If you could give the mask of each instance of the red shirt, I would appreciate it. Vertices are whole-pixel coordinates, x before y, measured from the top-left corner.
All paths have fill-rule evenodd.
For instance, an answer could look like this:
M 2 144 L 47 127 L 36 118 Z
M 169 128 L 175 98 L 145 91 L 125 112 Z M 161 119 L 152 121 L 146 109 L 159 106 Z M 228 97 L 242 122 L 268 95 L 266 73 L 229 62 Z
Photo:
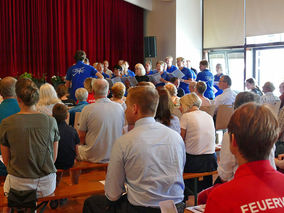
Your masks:
M 206 206 L 205 213 L 220 213 L 224 212 L 229 213 L 235 213 L 270 212 L 277 213 L 284 212 L 284 174 L 278 172 L 272 168 L 268 160 L 263 160 L 246 163 L 242 165 L 238 168 L 232 181 L 222 184 L 210 193 Z
M 88 104 L 95 103 L 94 93 L 93 95 L 93 93 L 89 93 L 88 95 L 87 102 L 90 103 Z

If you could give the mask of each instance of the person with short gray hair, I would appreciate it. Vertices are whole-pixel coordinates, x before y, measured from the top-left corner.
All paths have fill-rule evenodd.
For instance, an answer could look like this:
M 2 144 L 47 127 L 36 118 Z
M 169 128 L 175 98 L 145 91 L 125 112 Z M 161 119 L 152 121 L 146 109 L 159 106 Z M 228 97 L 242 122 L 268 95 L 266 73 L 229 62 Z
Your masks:
M 11 77 L 4 77 L 0 82 L 0 94 L 3 98 L 4 99 L 2 103 L 0 105 L 0 123 L 5 118 L 20 111 L 20 109 L 17 101 L 16 98 L 15 86 L 17 81 L 15 78 Z
M 195 89 L 195 92 L 199 98 L 200 98 L 202 102 L 201 106 L 211 106 L 211 101 L 207 98 L 204 96 L 205 90 L 206 92 L 207 87 L 206 83 L 202 81 L 198 81 L 200 82 L 197 82 Z
M 97 163 L 108 162 L 114 141 L 122 135 L 122 130 L 124 122 L 124 111 L 121 105 L 117 103 L 113 102 L 107 98 L 109 87 L 108 82 L 104 79 L 96 79 L 93 83 L 94 99 L 95 97 L 96 102 L 88 105 L 83 108 L 81 115 L 79 130 L 80 144 L 82 144 L 78 146 L 78 152 L 77 156 L 79 160 L 83 160 L 92 162 Z
M 89 104 L 87 101 L 88 95 L 88 91 L 84 88 L 78 88 L 75 92 L 75 96 L 78 101 L 78 104 L 74 107 L 70 109 L 69 110 L 70 117 L 69 118 L 69 125 L 74 126 L 75 116 L 76 112 L 81 112 L 84 107 Z
M 263 86 L 262 88 L 263 90 L 264 95 L 260 97 L 260 103 L 265 104 L 272 104 L 278 101 L 280 101 L 279 97 L 275 96 L 273 93 L 273 92 L 275 89 L 275 87 L 272 82 L 266 82 Z

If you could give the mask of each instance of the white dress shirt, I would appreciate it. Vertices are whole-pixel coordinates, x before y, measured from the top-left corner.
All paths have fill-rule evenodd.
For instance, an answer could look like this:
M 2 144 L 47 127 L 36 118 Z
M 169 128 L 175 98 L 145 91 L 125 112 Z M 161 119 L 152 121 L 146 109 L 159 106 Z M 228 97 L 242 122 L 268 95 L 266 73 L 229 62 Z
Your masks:
M 127 194 L 128 200 L 132 205 L 139 206 L 158 207 L 160 202 L 166 200 L 173 200 L 175 204 L 181 202 L 184 196 L 183 193 L 184 189 L 183 172 L 185 161 L 186 160 L 184 143 L 180 135 L 175 131 L 155 121 L 153 117 L 147 117 L 136 121 L 134 128 L 116 141 L 113 147 L 107 173 L 105 185 L 105 193 L 109 200 L 114 201 L 118 200 L 125 191 L 125 183 L 127 186 Z
M 216 97 L 215 102 L 214 101 L 215 107 L 216 105 L 215 111 L 217 110 L 218 106 L 223 105 L 232 105 L 234 103 L 236 96 L 237 95 L 235 91 L 231 90 L 231 88 L 227 88 L 225 89 L 224 89 L 222 94 Z
M 277 101 L 280 101 L 279 97 L 275 96 L 274 96 L 272 92 L 268 92 L 266 93 L 262 96 L 260 98 L 260 103 L 265 104 L 265 103 L 268 104 L 272 104 Z
M 231 153 L 230 148 L 230 140 L 228 132 L 226 132 L 223 137 L 221 149 L 220 154 L 220 159 L 217 170 L 218 170 L 218 174 L 223 181 L 228 181 L 232 180 L 236 171 L 238 167 L 237 161 L 234 155 Z M 269 160 L 272 166 L 272 167 L 276 169 L 275 162 L 274 163 L 275 144 L 272 149 L 269 156 Z

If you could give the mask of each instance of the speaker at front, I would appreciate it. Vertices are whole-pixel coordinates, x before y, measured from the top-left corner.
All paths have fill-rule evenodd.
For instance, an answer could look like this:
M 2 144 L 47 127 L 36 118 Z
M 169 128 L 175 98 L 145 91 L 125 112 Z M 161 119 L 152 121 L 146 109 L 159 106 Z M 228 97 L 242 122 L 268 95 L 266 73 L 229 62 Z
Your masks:
M 145 58 L 152 58 L 156 57 L 157 53 L 156 44 L 156 37 L 152 36 L 146 36 L 148 37 L 144 37 L 144 54 Z

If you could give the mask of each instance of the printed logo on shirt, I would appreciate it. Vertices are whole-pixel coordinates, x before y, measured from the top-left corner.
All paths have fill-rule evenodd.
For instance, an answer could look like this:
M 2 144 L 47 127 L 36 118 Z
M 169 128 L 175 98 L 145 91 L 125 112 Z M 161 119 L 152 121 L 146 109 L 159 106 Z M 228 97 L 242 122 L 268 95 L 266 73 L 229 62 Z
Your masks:
M 84 67 L 79 68 L 73 69 L 73 74 L 71 75 L 76 76 L 74 75 L 78 74 L 84 73 Z
M 242 213 L 248 213 L 261 212 L 265 212 L 270 209 L 284 208 L 284 197 L 280 197 L 278 198 L 270 198 L 254 202 L 253 202 L 240 206 L 241 210 Z

